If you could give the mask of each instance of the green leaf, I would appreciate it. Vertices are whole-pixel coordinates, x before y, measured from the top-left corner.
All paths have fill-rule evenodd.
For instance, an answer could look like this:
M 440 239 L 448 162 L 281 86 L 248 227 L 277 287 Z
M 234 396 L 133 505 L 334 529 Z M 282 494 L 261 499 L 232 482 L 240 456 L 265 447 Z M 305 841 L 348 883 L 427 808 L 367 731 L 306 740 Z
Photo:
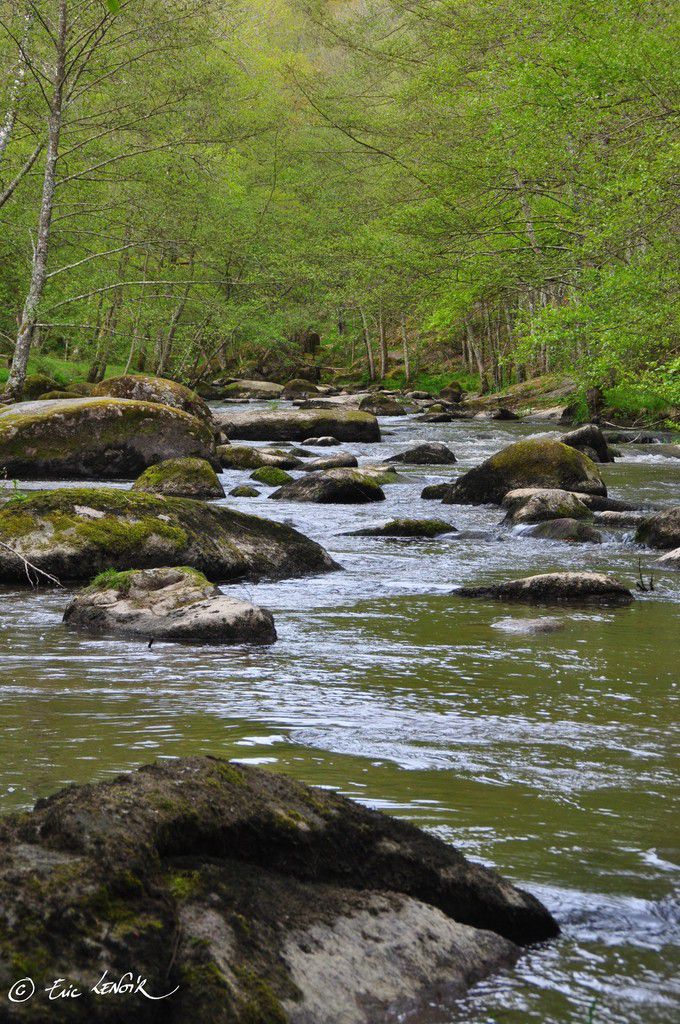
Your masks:
M 120 12 L 121 6 L 120 0 L 104 0 L 105 5 L 112 14 L 116 14 Z

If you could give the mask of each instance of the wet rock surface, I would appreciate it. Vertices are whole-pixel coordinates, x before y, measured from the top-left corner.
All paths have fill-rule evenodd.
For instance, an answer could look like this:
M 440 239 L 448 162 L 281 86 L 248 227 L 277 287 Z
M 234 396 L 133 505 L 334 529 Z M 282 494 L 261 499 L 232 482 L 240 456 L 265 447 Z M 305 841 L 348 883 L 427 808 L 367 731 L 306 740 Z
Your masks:
M 102 397 L 76 399 L 19 403 L 0 410 L 0 471 L 25 479 L 86 478 L 133 478 L 149 466 L 169 458 L 194 457 L 217 461 L 212 430 L 204 421 L 176 408 L 151 402 Z
M 311 444 L 310 438 L 333 437 L 341 441 L 355 441 L 372 442 L 380 440 L 380 430 L 376 416 L 357 410 L 340 408 L 319 410 L 292 408 L 288 410 L 217 411 L 214 417 L 218 426 L 228 439 L 243 440 L 275 441 L 290 440 Z
M 313 473 L 285 484 L 271 495 L 272 499 L 302 502 L 349 504 L 361 504 L 386 500 L 385 496 L 379 484 L 367 473 L 351 469 L 333 469 Z
M 64 613 L 64 623 L 91 632 L 109 632 L 126 636 L 136 636 L 149 640 L 165 640 L 219 644 L 249 643 L 264 644 L 274 643 L 276 636 L 272 613 L 251 603 L 224 595 L 200 573 L 186 566 L 171 568 L 105 572 L 70 601 Z
M 225 496 L 224 489 L 210 463 L 203 459 L 191 458 L 165 460 L 150 467 L 142 473 L 132 485 L 133 490 L 169 496 L 203 499 L 217 499 Z
M 534 603 L 555 603 L 568 602 L 592 604 L 628 604 L 634 599 L 631 591 L 619 582 L 603 574 L 588 572 L 558 572 L 535 575 L 498 584 L 460 588 L 454 593 L 460 596 L 471 598 L 486 598 L 510 602 L 515 601 Z
M 406 1008 L 425 1009 L 435 993 L 452 1001 L 478 979 L 517 960 L 518 945 L 550 938 L 558 933 L 555 921 L 537 900 L 433 836 L 325 790 L 313 790 L 288 778 L 204 756 L 144 768 L 97 785 L 70 787 L 37 804 L 32 813 L 4 817 L 0 823 L 0 984 L 11 983 L 15 962 L 30 962 L 37 986 L 56 976 L 77 978 L 84 997 L 69 1004 L 69 1021 L 205 1021 L 214 1024 L 329 1024 L 385 1024 Z M 130 994 L 107 1000 L 90 993 L 105 969 L 118 978 L 131 966 L 145 978 L 150 995 L 174 994 L 158 1002 Z M 7 1004 L 5 1020 L 44 1022 L 45 1004 L 38 998 L 24 1004 Z M 22 929 L 11 926 L 20 917 Z
M 415 446 L 393 456 L 388 457 L 385 461 L 389 463 L 401 463 L 411 465 L 441 465 L 454 464 L 456 460 L 454 453 L 446 444 L 431 442 Z
M 456 528 L 442 519 L 397 519 L 372 527 L 368 527 L 346 534 L 350 536 L 374 536 L 397 537 L 434 537 L 444 534 L 456 532 Z
M 321 546 L 288 526 L 199 501 L 103 488 L 72 488 L 40 493 L 25 500 L 12 500 L 0 509 L 0 582 L 30 583 L 33 578 L 24 561 L 61 579 L 89 579 L 112 566 L 118 569 L 156 568 L 171 565 L 188 565 L 202 572 L 212 581 L 227 581 L 242 578 L 287 578 L 331 571 L 339 567 Z
M 680 506 L 673 507 L 650 516 L 639 525 L 635 537 L 636 541 L 652 548 L 669 549 L 674 549 L 680 545 Z
M 574 518 L 554 518 L 525 527 L 521 535 L 541 539 L 577 543 L 594 543 L 599 544 L 603 542 L 602 534 L 590 524 Z

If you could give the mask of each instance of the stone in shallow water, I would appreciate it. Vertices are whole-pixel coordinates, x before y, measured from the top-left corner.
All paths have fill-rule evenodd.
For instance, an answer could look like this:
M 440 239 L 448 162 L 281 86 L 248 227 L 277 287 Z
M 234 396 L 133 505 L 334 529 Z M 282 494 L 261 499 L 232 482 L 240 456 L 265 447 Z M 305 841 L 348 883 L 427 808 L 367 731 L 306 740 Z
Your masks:
M 680 570 L 680 547 L 677 547 L 659 558 L 654 564 L 662 569 L 667 569 Z
M 162 495 L 203 499 L 217 499 L 225 496 L 224 489 L 210 463 L 205 460 L 194 458 L 182 458 L 165 460 L 150 467 L 131 485 L 133 490 Z
M 405 451 L 389 457 L 385 461 L 389 463 L 402 463 L 412 465 L 437 465 L 452 464 L 456 462 L 456 458 L 452 450 L 445 443 L 431 442 L 418 445 Z
M 385 494 L 373 477 L 358 470 L 348 469 L 336 469 L 312 473 L 284 485 L 269 496 L 271 499 L 326 504 L 361 504 L 385 500 Z
M 503 507 L 508 509 L 507 520 L 515 524 L 536 523 L 554 519 L 572 519 L 592 520 L 593 512 L 572 492 L 559 489 L 522 488 L 508 492 L 503 499 Z
M 530 576 L 502 583 L 460 588 L 452 593 L 465 597 L 477 597 L 511 602 L 516 601 L 532 603 L 557 603 L 568 602 L 594 604 L 628 604 L 633 601 L 633 595 L 629 589 L 617 581 L 603 574 L 588 572 L 559 572 Z
M 396 519 L 374 527 L 368 527 L 346 534 L 350 536 L 375 536 L 398 537 L 431 538 L 443 534 L 456 532 L 456 527 L 442 520 L 434 519 Z
M 248 602 L 224 595 L 200 573 L 188 567 L 176 567 L 120 572 L 110 570 L 102 574 L 90 585 L 73 598 L 65 610 L 63 620 L 70 625 L 92 632 L 108 632 L 147 639 L 224 644 L 248 643 L 269 644 L 277 640 L 272 612 Z
M 341 453 L 327 457 L 313 459 L 305 463 L 302 467 L 305 472 L 310 472 L 338 468 L 354 468 L 358 467 L 358 462 L 357 458 L 349 453 Z
M 7 935 L 6 957 L 34 965 L 33 979 L 39 992 L 56 976 L 76 979 L 87 990 L 101 978 L 104 964 L 113 979 L 130 970 L 146 979 L 150 995 L 174 992 L 148 1020 L 172 1019 L 175 1024 L 252 1024 L 256 1021 L 297 1024 L 375 1024 L 398 1019 L 405 1007 L 426 1013 L 432 1000 L 454 999 L 479 979 L 516 961 L 520 944 L 547 940 L 559 933 L 556 922 L 540 902 L 493 871 L 469 861 L 439 838 L 326 790 L 312 789 L 284 776 L 207 757 L 194 757 L 149 766 L 106 782 L 67 788 L 38 803 L 32 812 L 2 817 L 3 856 L 0 865 L 0 911 L 3 920 L 22 922 Z M 68 1013 L 72 1024 L 140 1020 L 146 999 L 118 995 L 113 1018 L 110 999 L 73 1000 Z M 44 1024 L 44 1002 L 37 998 L 23 1005 L 13 1020 Z
M 642 522 L 638 527 L 635 538 L 637 542 L 653 548 L 666 549 L 673 549 L 680 546 L 680 506 L 675 506 L 651 515 Z
M 572 518 L 561 518 L 544 521 L 524 528 L 521 535 L 542 539 L 559 541 L 571 543 L 602 543 L 602 535 L 589 524 Z
M 529 619 L 525 618 L 506 618 L 495 621 L 491 624 L 492 628 L 506 633 L 520 635 L 535 635 L 546 634 L 561 631 L 565 625 L 564 621 L 559 618 L 547 617 Z

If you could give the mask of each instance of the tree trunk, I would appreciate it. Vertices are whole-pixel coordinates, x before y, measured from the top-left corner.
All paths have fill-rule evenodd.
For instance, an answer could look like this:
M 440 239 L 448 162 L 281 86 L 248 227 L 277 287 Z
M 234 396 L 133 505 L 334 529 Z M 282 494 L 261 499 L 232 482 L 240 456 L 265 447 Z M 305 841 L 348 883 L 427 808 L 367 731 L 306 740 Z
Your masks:
M 5 391 L 5 396 L 15 400 L 21 397 L 23 390 L 39 306 L 46 280 L 51 226 L 56 184 L 56 170 L 62 122 L 67 32 L 67 0 L 59 0 L 59 18 L 56 45 L 57 51 L 54 86 L 49 119 L 48 140 L 37 241 L 34 253 L 30 286 L 23 310 L 11 369 Z
M 24 29 L 21 42 L 19 58 L 10 90 L 7 111 L 0 127 L 0 163 L 1 163 L 15 126 L 25 81 L 27 67 L 25 55 L 27 47 L 28 38 L 34 17 L 33 13 L 27 4 L 24 19 Z
M 388 355 L 384 321 L 381 306 L 379 314 L 379 342 L 380 364 L 380 378 L 384 379 L 386 375 L 388 366 Z
M 363 329 L 363 336 L 366 349 L 369 373 L 369 379 L 374 382 L 375 379 L 375 367 L 374 358 L 367 321 L 363 307 L 359 307 Z
M 403 355 L 405 379 L 406 383 L 409 383 L 411 379 L 411 375 L 408 345 L 408 340 L 404 316 L 402 314 L 401 323 L 401 329 L 403 345 Z

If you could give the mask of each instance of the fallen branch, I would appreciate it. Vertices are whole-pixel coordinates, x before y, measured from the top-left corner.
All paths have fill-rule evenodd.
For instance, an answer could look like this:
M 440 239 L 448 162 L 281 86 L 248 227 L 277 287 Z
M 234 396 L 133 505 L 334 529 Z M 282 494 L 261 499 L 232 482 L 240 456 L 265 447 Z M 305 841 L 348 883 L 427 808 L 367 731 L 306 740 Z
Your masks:
M 63 586 L 58 578 L 37 567 L 9 545 L 4 542 L 0 541 L 0 546 L 12 554 L 23 563 L 27 578 L 30 586 L 34 588 L 39 585 L 39 577 L 43 577 L 53 584 L 59 587 Z M 33 577 L 31 573 L 35 574 Z

